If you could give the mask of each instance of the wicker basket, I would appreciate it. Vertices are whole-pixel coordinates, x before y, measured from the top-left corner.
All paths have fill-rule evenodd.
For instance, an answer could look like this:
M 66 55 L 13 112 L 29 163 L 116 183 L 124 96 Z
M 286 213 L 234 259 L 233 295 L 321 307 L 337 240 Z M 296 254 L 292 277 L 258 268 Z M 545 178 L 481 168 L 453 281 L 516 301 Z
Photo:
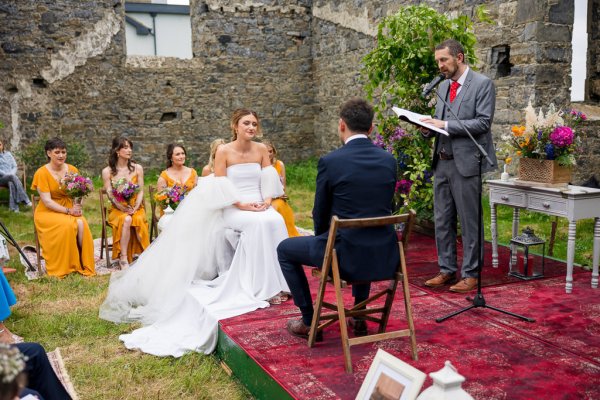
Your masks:
M 545 183 L 566 183 L 570 182 L 572 175 L 572 168 L 570 167 L 560 166 L 556 160 L 544 160 L 528 158 L 521 158 L 519 162 L 518 179 L 525 181 L 529 181 Z

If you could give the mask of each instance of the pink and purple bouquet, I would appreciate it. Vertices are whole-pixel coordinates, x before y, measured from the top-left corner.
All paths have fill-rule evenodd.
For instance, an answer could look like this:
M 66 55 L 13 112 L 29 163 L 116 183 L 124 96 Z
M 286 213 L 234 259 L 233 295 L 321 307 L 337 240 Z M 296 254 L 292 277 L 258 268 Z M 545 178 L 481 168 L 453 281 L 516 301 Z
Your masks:
M 169 205 L 174 211 L 180 203 L 184 198 L 186 194 L 186 186 L 173 185 L 175 186 L 165 188 L 157 193 L 156 193 L 154 197 L 158 204 L 160 205 L 161 209 L 165 209 Z
M 90 194 L 94 189 L 94 187 L 91 179 L 87 177 L 74 173 L 69 172 L 60 180 L 60 186 L 66 193 L 70 197 L 74 199 L 80 199 Z
M 139 185 L 127 180 L 126 178 L 121 178 L 112 182 L 112 189 L 111 193 L 114 199 L 120 202 L 128 203 L 140 190 Z
M 546 160 L 557 160 L 560 165 L 569 166 L 576 164 L 576 154 L 581 151 L 581 138 L 576 134 L 575 127 L 588 118 L 585 114 L 573 109 L 567 111 L 556 110 L 552 103 L 545 115 L 541 109 L 537 115 L 530 103 L 525 110 L 525 125 L 513 126 L 510 134 L 502 135 L 503 143 L 502 150 L 505 151 L 505 163 L 510 163 L 513 154 L 519 157 L 523 157 Z

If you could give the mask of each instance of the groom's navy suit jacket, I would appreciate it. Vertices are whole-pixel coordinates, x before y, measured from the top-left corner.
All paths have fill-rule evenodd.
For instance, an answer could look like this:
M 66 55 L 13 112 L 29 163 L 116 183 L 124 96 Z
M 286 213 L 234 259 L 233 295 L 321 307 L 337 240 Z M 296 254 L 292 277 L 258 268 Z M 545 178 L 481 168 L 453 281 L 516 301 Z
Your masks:
M 332 215 L 336 215 L 341 219 L 389 216 L 392 212 L 392 203 L 396 181 L 396 160 L 391 154 L 373 144 L 369 139 L 358 138 L 352 140 L 342 147 L 326 155 L 319 160 L 313 219 L 316 237 L 311 246 L 311 257 L 319 267 L 322 263 Z M 338 230 L 335 248 L 340 262 L 340 271 L 342 278 L 351 281 L 372 280 L 390 278 L 396 270 L 399 262 L 396 234 L 392 226 L 378 228 Z

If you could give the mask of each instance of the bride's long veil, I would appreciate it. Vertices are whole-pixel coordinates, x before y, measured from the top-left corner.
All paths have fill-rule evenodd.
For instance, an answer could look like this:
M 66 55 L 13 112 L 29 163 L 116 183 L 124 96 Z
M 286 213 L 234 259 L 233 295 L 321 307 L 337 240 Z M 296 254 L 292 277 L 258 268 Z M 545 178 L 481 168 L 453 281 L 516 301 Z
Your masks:
M 229 265 L 234 252 L 226 238 L 221 209 L 238 201 L 237 191 L 226 177 L 209 176 L 201 179 L 197 187 L 191 191 L 177 209 L 167 227 L 126 271 L 113 273 L 110 282 L 109 291 L 106 299 L 100 308 L 100 318 L 115 322 L 124 322 L 139 321 L 146 325 L 154 323 L 163 316 L 171 314 L 183 300 L 187 289 L 195 279 L 210 280 Z

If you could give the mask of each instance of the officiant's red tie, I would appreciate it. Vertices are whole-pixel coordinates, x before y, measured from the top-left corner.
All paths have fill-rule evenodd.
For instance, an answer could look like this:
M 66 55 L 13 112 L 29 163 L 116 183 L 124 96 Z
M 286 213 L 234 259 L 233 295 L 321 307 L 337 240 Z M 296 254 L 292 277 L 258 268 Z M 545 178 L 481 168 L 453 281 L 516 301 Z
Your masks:
M 457 93 L 458 88 L 460 87 L 460 83 L 456 82 L 458 81 L 453 81 L 451 82 L 450 91 L 450 102 L 452 102 L 455 100 Z

